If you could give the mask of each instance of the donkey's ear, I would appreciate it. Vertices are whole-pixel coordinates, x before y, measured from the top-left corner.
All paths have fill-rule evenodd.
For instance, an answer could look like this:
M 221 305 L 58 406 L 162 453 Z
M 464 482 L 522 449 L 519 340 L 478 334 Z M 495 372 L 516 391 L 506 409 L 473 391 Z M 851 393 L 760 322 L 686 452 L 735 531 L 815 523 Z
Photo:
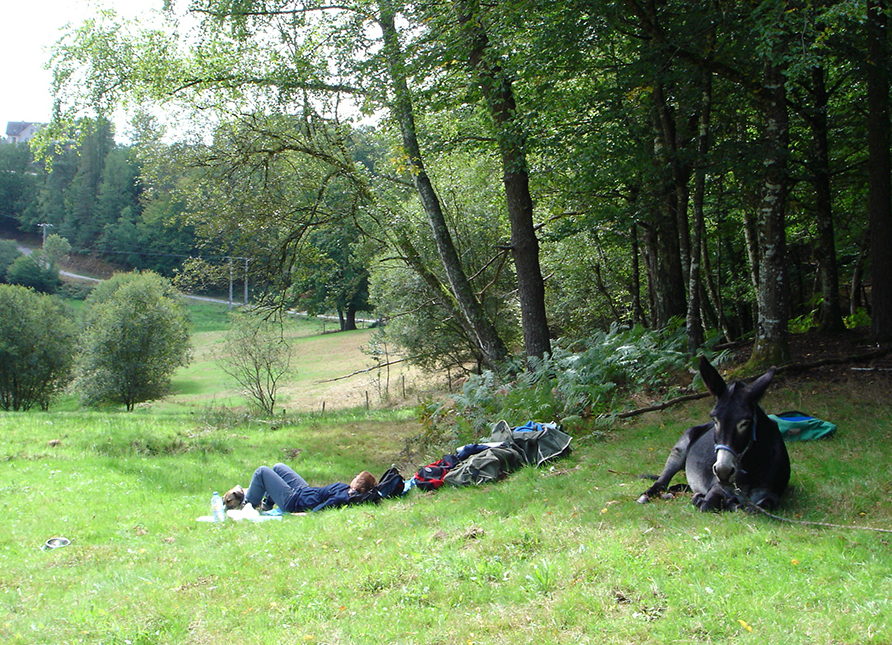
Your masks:
M 699 359 L 699 371 L 708 391 L 714 396 L 718 398 L 726 391 L 727 387 L 726 383 L 722 377 L 714 367 L 709 362 L 702 354 Z
M 764 374 L 747 386 L 748 397 L 752 403 L 758 402 L 765 393 L 772 381 L 776 371 L 776 367 L 773 366 Z

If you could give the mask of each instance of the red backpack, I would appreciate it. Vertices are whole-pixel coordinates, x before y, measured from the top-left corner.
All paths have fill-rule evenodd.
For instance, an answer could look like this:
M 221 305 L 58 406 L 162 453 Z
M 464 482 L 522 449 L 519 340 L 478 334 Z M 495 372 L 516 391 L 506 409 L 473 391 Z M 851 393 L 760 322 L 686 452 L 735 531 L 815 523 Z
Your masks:
M 444 479 L 446 475 L 459 461 L 457 455 L 445 455 L 444 457 L 428 465 L 421 468 L 414 476 L 415 484 L 420 490 L 427 491 L 436 490 L 444 484 Z

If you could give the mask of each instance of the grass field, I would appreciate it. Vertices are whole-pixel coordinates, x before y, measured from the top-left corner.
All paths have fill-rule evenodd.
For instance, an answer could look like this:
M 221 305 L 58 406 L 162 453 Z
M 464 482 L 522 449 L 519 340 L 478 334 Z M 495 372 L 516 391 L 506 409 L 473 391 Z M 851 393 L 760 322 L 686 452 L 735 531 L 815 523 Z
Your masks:
M 576 435 L 571 456 L 538 469 L 524 468 L 498 484 L 408 495 L 376 506 L 346 508 L 259 524 L 195 522 L 208 512 L 210 493 L 247 481 L 256 465 L 285 461 L 316 484 L 345 480 L 364 467 L 378 474 L 395 461 L 418 425 L 411 412 L 396 408 L 287 415 L 273 423 L 237 423 L 239 415 L 217 404 L 224 399 L 198 362 L 176 378 L 193 389 L 131 413 L 67 410 L 0 414 L 0 479 L 4 502 L 0 528 L 0 642 L 31 644 L 350 644 L 389 643 L 430 645 L 740 643 L 823 645 L 892 643 L 892 534 L 791 524 L 745 514 L 700 514 L 684 498 L 641 505 L 634 500 L 647 485 L 634 474 L 658 471 L 679 431 L 705 417 L 710 404 L 700 400 L 594 434 Z M 816 384 L 779 381 L 763 401 L 768 412 L 799 408 L 838 423 L 839 433 L 829 441 L 790 444 L 793 484 L 779 513 L 791 519 L 892 529 L 892 421 L 888 381 Z M 71 547 L 42 552 L 43 541 L 58 534 L 72 539 Z
M 428 377 L 405 365 L 393 365 L 389 371 L 370 370 L 376 362 L 361 350 L 368 342 L 373 332 L 369 329 L 332 333 L 338 325 L 313 318 L 294 317 L 289 322 L 286 333 L 294 340 L 295 352 L 289 376 L 282 381 L 276 408 L 289 413 L 306 413 L 370 407 L 397 406 L 415 403 L 420 399 L 443 388 L 439 379 Z M 247 403 L 237 384 L 217 366 L 214 360 L 215 352 L 225 351 L 222 341 L 225 324 L 226 305 L 190 302 L 189 306 L 193 322 L 193 360 L 189 365 L 178 371 L 173 380 L 175 393 L 163 401 L 146 404 L 151 408 L 172 411 L 197 411 L 209 405 L 230 406 L 243 406 Z

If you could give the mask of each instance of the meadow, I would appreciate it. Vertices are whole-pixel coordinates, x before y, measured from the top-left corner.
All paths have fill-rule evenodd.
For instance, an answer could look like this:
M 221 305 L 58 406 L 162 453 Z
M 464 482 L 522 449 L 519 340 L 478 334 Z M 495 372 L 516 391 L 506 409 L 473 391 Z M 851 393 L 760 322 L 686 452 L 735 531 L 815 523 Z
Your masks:
M 760 515 L 698 513 L 687 497 L 641 505 L 634 500 L 647 485 L 637 474 L 658 471 L 680 431 L 705 417 L 711 404 L 703 400 L 575 436 L 571 455 L 537 469 L 526 468 L 493 485 L 408 494 L 400 499 L 259 523 L 202 524 L 212 491 L 247 482 L 255 467 L 283 460 L 315 484 L 345 481 L 362 468 L 378 474 L 395 462 L 407 477 L 420 464 L 404 461 L 403 448 L 421 428 L 410 403 L 335 406 L 321 414 L 319 380 L 341 376 L 370 360 L 358 351 L 343 363 L 330 359 L 337 336 L 302 327 L 308 365 L 297 369 L 281 417 L 259 422 L 239 413 L 238 393 L 200 358 L 221 331 L 214 313 L 196 317 L 196 362 L 176 375 L 177 392 L 166 400 L 141 406 L 134 412 L 80 410 L 69 403 L 47 412 L 0 413 L 0 484 L 3 516 L 0 522 L 0 643 L 204 644 L 474 644 L 655 643 L 892 644 L 892 534 L 777 521 Z M 793 465 L 792 486 L 778 513 L 792 520 L 892 529 L 892 422 L 888 379 L 862 372 L 832 384 L 778 379 L 763 402 L 769 412 L 797 408 L 836 422 L 840 430 L 832 440 L 788 444 Z M 71 546 L 45 551 L 40 547 L 54 535 L 70 538 Z M 347 380 L 334 382 L 344 389 L 367 387 Z M 359 344 L 362 331 L 342 343 Z

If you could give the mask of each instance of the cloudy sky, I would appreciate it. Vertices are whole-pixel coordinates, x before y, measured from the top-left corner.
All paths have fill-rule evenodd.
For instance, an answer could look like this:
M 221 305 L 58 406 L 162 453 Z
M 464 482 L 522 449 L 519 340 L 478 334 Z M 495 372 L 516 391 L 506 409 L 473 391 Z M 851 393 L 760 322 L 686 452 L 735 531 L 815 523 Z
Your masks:
M 100 7 L 110 7 L 123 16 L 134 17 L 154 8 L 161 9 L 164 0 L 105 0 L 101 3 L 94 0 L 16 0 L 3 3 L 3 10 L 0 14 L 0 59 L 4 69 L 0 84 L 0 137 L 5 135 L 7 121 L 49 122 L 52 110 L 51 73 L 44 67 L 49 58 L 49 50 L 59 38 L 66 24 L 78 25 Z

